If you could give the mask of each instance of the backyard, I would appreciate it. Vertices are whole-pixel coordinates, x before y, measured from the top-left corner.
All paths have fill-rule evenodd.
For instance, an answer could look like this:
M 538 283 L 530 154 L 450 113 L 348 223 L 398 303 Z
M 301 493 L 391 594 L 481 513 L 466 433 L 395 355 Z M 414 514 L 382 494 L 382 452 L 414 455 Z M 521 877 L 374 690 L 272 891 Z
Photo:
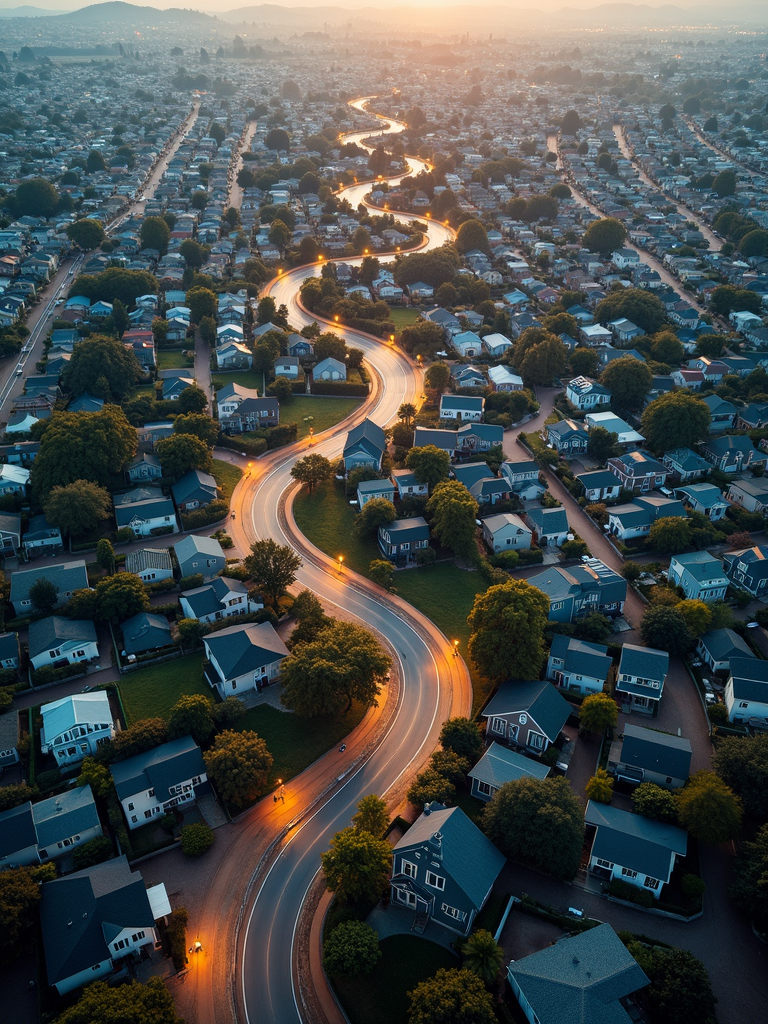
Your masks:
M 211 688 L 202 677 L 202 654 L 194 654 L 152 666 L 122 676 L 119 685 L 120 694 L 128 725 L 143 719 L 157 717 L 168 719 L 172 708 L 183 694 L 203 694 L 212 698 Z
M 362 399 L 351 397 L 295 396 L 281 406 L 281 421 L 298 423 L 298 438 L 301 439 L 309 435 L 310 426 L 314 429 L 315 435 L 335 425 L 355 411 L 361 403 Z M 309 421 L 306 417 L 313 417 Z
M 183 348 L 175 350 L 160 350 L 157 354 L 157 370 L 184 368 L 192 367 L 194 359 L 189 360 L 185 357 Z
M 262 373 L 252 369 L 243 371 L 225 372 L 215 371 L 212 377 L 212 383 L 215 390 L 221 389 L 224 385 L 234 382 L 247 389 L 258 389 L 259 393 L 263 395 L 264 379 Z
M 213 459 L 212 474 L 219 489 L 219 498 L 229 502 L 233 491 L 242 476 L 242 470 L 238 467 L 228 462 L 216 459 Z
M 420 310 L 409 307 L 396 307 L 390 307 L 390 318 L 399 332 L 404 328 L 412 325 L 418 321 L 420 317 Z

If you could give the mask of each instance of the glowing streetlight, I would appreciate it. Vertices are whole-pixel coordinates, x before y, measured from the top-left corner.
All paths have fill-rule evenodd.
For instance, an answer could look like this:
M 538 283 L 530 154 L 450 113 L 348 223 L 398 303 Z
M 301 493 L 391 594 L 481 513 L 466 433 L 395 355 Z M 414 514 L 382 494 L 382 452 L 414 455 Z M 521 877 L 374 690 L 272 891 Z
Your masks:
M 278 272 L 278 275 L 282 275 L 283 271 L 284 270 L 280 267 L 277 268 Z
M 458 652 L 459 640 L 454 638 L 453 643 L 453 655 L 454 657 L 458 657 Z
M 338 557 L 338 570 L 340 574 L 342 572 L 344 556 L 340 554 Z
M 390 333 L 389 340 L 390 345 L 393 345 L 395 340 L 395 335 Z
M 247 476 L 249 477 L 251 474 L 253 464 L 250 460 L 247 464 Z
M 334 321 L 337 323 L 339 323 L 339 315 L 337 314 L 338 315 L 334 315 Z

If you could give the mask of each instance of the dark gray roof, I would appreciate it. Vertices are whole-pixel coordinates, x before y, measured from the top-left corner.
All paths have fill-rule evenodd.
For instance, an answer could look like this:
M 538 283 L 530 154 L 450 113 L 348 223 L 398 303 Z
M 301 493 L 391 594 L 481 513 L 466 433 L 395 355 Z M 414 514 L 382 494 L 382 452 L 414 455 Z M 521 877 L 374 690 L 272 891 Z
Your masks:
M 454 450 L 457 446 L 457 431 L 422 427 L 416 426 L 414 433 L 414 447 L 423 447 L 429 445 L 433 445 L 443 450 Z
M 120 624 L 120 629 L 123 635 L 123 648 L 127 654 L 137 654 L 152 650 L 168 645 L 173 642 L 169 623 L 164 615 L 141 612 Z
M 597 470 L 576 475 L 576 477 L 586 489 L 601 488 L 608 488 L 620 486 L 620 482 L 614 474 L 607 470 Z
M 359 445 L 363 447 L 372 455 L 380 456 L 386 449 L 387 444 L 383 429 L 371 420 L 367 418 L 348 432 L 344 448 L 345 453 L 349 448 Z
M 550 656 L 563 660 L 566 671 L 586 675 L 596 679 L 606 680 L 611 666 L 612 660 L 605 645 L 585 641 L 559 634 L 554 634 L 550 651 Z
M 32 805 L 32 814 L 36 829 L 38 846 L 42 848 L 90 829 L 99 826 L 99 818 L 90 784 L 66 790 L 62 793 Z
M 14 658 L 18 660 L 20 655 L 18 633 L 14 632 L 8 632 L 0 634 L 0 661 L 7 660 Z
M 485 462 L 471 462 L 460 465 L 457 465 L 452 468 L 453 473 L 457 481 L 461 483 L 469 489 L 477 482 L 493 475 L 487 463 Z
M 217 487 L 214 477 L 200 470 L 192 469 L 182 476 L 172 488 L 174 500 L 178 503 L 184 503 L 197 494 L 215 500 L 217 493 Z
M 59 564 L 47 564 L 24 570 L 17 570 L 11 576 L 11 584 L 10 601 L 15 604 L 28 598 L 31 586 L 40 578 L 44 578 L 58 587 L 60 592 L 71 592 L 88 587 L 88 580 L 85 565 L 85 561 L 81 559 Z
M 585 814 L 586 823 L 595 826 L 597 830 L 591 852 L 593 856 L 666 882 L 670 873 L 670 856 L 672 852 L 684 857 L 687 851 L 687 833 L 679 827 L 647 818 L 609 805 L 597 803 L 589 800 Z
M 0 514 L 0 532 L 10 534 L 20 538 L 21 530 L 21 517 L 20 513 L 8 513 L 4 512 Z
M 205 768 L 200 749 L 189 735 L 161 745 L 148 751 L 112 765 L 111 770 L 118 796 L 122 800 L 144 790 L 155 789 L 157 799 L 162 802 L 170 799 L 169 787 L 205 773 Z
M 733 657 L 730 662 L 730 676 L 733 682 L 733 693 L 735 699 L 768 703 L 768 662 L 755 658 Z
M 576 936 L 566 936 L 557 943 L 509 964 L 508 972 L 522 991 L 540 1024 L 630 1024 L 630 1017 L 619 1000 L 647 986 L 648 978 L 609 924 L 602 924 Z
M 30 657 L 34 657 L 46 651 L 53 649 L 66 642 L 71 641 L 85 644 L 97 642 L 97 634 L 93 622 L 89 620 L 73 620 L 58 616 L 50 616 L 45 618 L 31 622 L 29 628 L 29 651 Z
M 569 528 L 566 510 L 563 506 L 559 508 L 533 508 L 525 512 L 525 517 L 538 533 L 545 536 L 567 532 Z
M 624 736 L 621 755 L 621 763 L 634 767 L 644 769 L 677 779 L 688 779 L 692 753 L 690 741 L 685 738 L 672 735 L 628 723 L 624 729 Z
M 393 543 L 402 543 L 408 541 L 420 540 L 429 538 L 429 528 L 424 518 L 419 516 L 395 520 L 385 526 L 379 528 L 381 533 L 390 538 Z
M 235 625 L 208 635 L 204 639 L 204 643 L 228 679 L 250 672 L 288 656 L 289 652 L 269 621 L 258 624 L 245 624 Z
M 1 813 L 0 814 L 0 858 L 4 858 L 37 845 L 37 835 L 33 818 L 31 801 Z
M 715 661 L 729 661 L 734 657 L 754 658 L 754 655 L 744 639 L 734 631 L 728 628 L 724 628 L 706 632 L 700 639 L 700 643 L 708 652 Z
M 505 858 L 459 807 L 445 808 L 439 804 L 432 804 L 434 809 L 421 815 L 396 845 L 395 849 L 401 851 L 419 847 L 431 841 L 431 847 L 437 845 L 446 872 L 461 889 L 478 910 L 505 863 Z
M 618 672 L 620 676 L 624 673 L 662 682 L 668 672 L 669 662 L 669 654 L 665 651 L 629 644 L 623 644 Z
M 219 557 L 224 562 L 225 558 L 223 550 L 217 538 L 189 534 L 181 539 L 173 546 L 177 558 L 180 563 L 184 562 L 196 555 L 200 555 L 208 558 Z
M 211 583 L 182 593 L 182 597 L 186 599 L 193 611 L 195 619 L 222 610 L 222 603 L 227 596 L 233 593 L 244 595 L 248 594 L 248 588 L 240 581 L 224 577 L 216 577 Z
M 172 563 L 169 549 L 144 548 L 126 553 L 125 568 L 126 572 L 137 574 L 148 569 L 172 570 Z
M 504 682 L 482 712 L 483 717 L 489 717 L 527 711 L 551 742 L 556 739 L 570 714 L 572 708 L 551 683 L 539 680 L 527 682 Z
M 497 789 L 506 783 L 528 777 L 546 779 L 551 769 L 541 762 L 528 758 L 493 741 L 477 764 L 467 773 L 469 777 L 488 784 Z
M 175 523 L 175 509 L 171 499 L 161 495 L 155 498 L 129 504 L 115 505 L 115 519 L 118 527 L 129 525 L 134 520 L 148 520 L 168 516 Z

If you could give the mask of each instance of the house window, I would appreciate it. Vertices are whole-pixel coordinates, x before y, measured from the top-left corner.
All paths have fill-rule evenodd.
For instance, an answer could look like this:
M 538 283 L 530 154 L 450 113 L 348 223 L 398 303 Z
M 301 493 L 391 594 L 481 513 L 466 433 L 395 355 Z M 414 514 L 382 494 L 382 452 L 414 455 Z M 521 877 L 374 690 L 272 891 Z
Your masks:
M 144 938 L 145 938 L 145 931 L 142 930 L 132 935 L 132 941 L 135 943 Z
M 445 878 L 437 875 L 430 871 L 427 871 L 426 876 L 426 884 L 442 891 L 445 887 Z
M 152 811 L 147 809 L 144 813 L 145 819 L 149 819 L 152 815 Z
M 637 877 L 637 872 L 631 869 L 626 868 L 622 867 L 622 876 L 629 879 L 633 879 Z
M 597 858 L 596 860 L 597 866 L 610 870 L 612 870 L 614 866 L 613 862 L 608 861 L 603 859 Z
M 407 876 L 412 878 L 416 878 L 417 874 L 417 865 L 407 861 L 403 860 L 401 863 L 401 869 L 403 874 Z
M 489 796 L 493 793 L 490 785 L 486 782 L 478 782 L 477 787 L 479 792 L 484 795 Z
M 443 903 L 441 906 L 441 911 L 448 916 L 459 921 L 464 921 L 466 918 L 466 912 L 464 912 L 447 904 Z
M 644 882 L 644 886 L 650 889 L 655 890 L 659 889 L 660 882 L 659 880 L 651 877 L 646 877 Z
M 739 705 L 740 708 L 746 708 L 749 706 L 748 703 L 749 702 L 740 702 Z
M 155 789 L 153 788 L 148 791 L 147 795 L 151 798 L 155 797 Z
M 131 822 L 133 823 L 137 823 L 137 817 L 136 815 L 132 815 L 131 818 Z
M 551 604 L 551 610 L 558 610 L 562 608 L 563 606 L 563 602 L 556 602 Z
M 491 731 L 500 735 L 504 735 L 506 731 L 506 721 L 502 718 L 493 718 L 491 721 Z
M 545 742 L 545 738 L 542 734 L 529 730 L 528 737 L 528 745 L 534 749 L 541 750 L 544 748 Z

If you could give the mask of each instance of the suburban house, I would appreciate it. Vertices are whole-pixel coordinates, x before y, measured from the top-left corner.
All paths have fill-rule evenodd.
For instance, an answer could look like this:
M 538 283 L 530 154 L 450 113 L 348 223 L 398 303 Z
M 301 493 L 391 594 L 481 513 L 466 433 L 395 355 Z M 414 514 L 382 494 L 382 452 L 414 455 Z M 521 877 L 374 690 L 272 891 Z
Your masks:
M 5 463 L 0 465 L 0 496 L 4 496 L 16 494 L 24 497 L 30 476 L 30 470 L 22 466 Z
M 57 616 L 50 616 L 30 622 L 29 629 L 29 653 L 30 661 L 34 669 L 49 665 L 56 668 L 81 662 L 93 661 L 99 657 L 96 629 L 92 621 L 70 619 Z
M 735 657 L 742 658 L 753 658 L 754 654 L 746 642 L 740 635 L 730 628 L 723 628 L 709 631 L 699 638 L 696 649 L 696 653 L 711 670 L 717 673 L 724 673 L 729 671 L 731 659 Z
M 41 706 L 42 727 L 40 734 L 41 749 L 43 754 L 51 754 L 59 765 L 77 764 L 87 756 L 91 756 L 105 743 L 113 738 L 115 731 L 107 693 L 101 690 L 92 692 L 75 694 Z
M 677 858 L 686 857 L 688 835 L 682 828 L 590 800 L 586 809 L 587 843 L 592 836 L 589 861 L 589 873 L 606 881 L 621 880 L 642 889 L 647 889 L 658 899 L 665 884 L 669 883 Z
M 717 521 L 724 518 L 729 507 L 729 502 L 725 500 L 719 488 L 712 484 L 697 483 L 675 488 L 674 495 L 694 511 L 704 514 L 712 521 Z M 765 502 L 768 506 L 768 495 Z
M 192 469 L 183 475 L 171 488 L 173 498 L 180 512 L 189 512 L 206 506 L 217 499 L 218 491 L 215 479 L 212 475 L 198 469 Z
M 395 520 L 388 524 L 378 527 L 378 539 L 379 547 L 385 557 L 397 563 L 402 562 L 407 565 L 411 564 L 414 560 L 418 551 L 426 549 L 429 545 L 429 528 L 423 516 Z
M 566 386 L 566 396 L 569 402 L 578 409 L 584 411 L 590 410 L 602 405 L 606 405 L 610 403 L 612 395 L 610 391 L 595 381 L 582 375 L 571 380 Z
M 209 623 L 233 616 L 259 611 L 264 607 L 262 602 L 249 599 L 248 588 L 238 580 L 220 576 L 204 586 L 183 592 L 178 600 L 185 618 L 194 619 L 203 623 Z
M 129 462 L 125 469 L 126 478 L 130 484 L 137 484 L 161 479 L 163 475 L 162 467 L 158 458 L 150 452 L 140 452 Z
M 750 479 L 735 479 L 730 484 L 727 497 L 730 502 L 743 508 L 747 511 L 765 515 L 768 511 L 768 477 L 754 477 Z
M 727 474 L 737 474 L 756 465 L 765 466 L 767 456 L 763 453 L 756 450 L 748 436 L 738 435 L 727 435 L 720 437 L 706 440 L 700 444 L 700 450 L 703 457 L 717 469 Z
M 605 645 L 585 641 L 559 634 L 554 634 L 547 663 L 546 678 L 560 688 L 585 695 L 603 692 L 612 664 L 612 660 Z
M 89 587 L 84 559 L 57 564 L 52 564 L 24 570 L 16 570 L 11 575 L 10 600 L 17 616 L 27 616 L 32 609 L 32 601 L 29 590 L 38 579 L 44 578 L 58 588 L 56 607 L 66 604 L 75 591 Z
M 221 427 L 224 433 L 229 435 L 252 431 L 266 427 L 275 426 L 279 423 L 280 410 L 278 399 L 270 396 L 243 399 L 230 414 L 220 420 Z
M 173 567 L 169 549 L 142 548 L 138 550 L 126 553 L 125 564 L 125 571 L 136 575 L 145 583 L 159 582 L 173 577 Z
M 495 554 L 508 550 L 531 549 L 532 532 L 519 516 L 511 513 L 501 513 L 496 515 L 488 516 L 482 520 L 482 529 L 483 539 L 489 550 Z
M 568 459 L 586 455 L 589 435 L 581 422 L 571 419 L 564 419 L 556 423 L 548 425 L 547 430 L 549 445 L 555 449 L 561 457 Z
M 531 500 L 539 498 L 546 488 L 539 480 L 540 467 L 534 460 L 519 462 L 505 461 L 500 468 L 501 475 L 507 480 L 513 493 L 522 500 Z
M 522 390 L 524 386 L 523 378 L 514 373 L 507 367 L 500 365 L 489 367 L 488 372 L 488 377 L 494 391 L 503 392 L 513 392 Z M 482 340 L 486 342 L 488 338 Z
M 373 480 L 360 481 L 357 490 L 357 498 L 358 504 L 360 509 L 369 501 L 373 499 L 383 499 L 394 503 L 396 488 L 395 484 L 387 479 L 377 479 Z
M 717 433 L 733 427 L 737 410 L 734 404 L 716 395 L 707 395 L 702 399 L 707 406 L 710 412 L 710 433 Z
M 218 369 L 235 369 L 240 370 L 249 369 L 253 363 L 253 355 L 250 349 L 240 340 L 226 340 L 216 347 L 216 364 Z
M 491 333 L 482 338 L 483 347 L 488 354 L 495 358 L 501 358 L 507 351 L 513 347 L 513 342 L 501 333 Z
M 723 562 L 726 575 L 732 583 L 757 598 L 763 599 L 768 587 L 768 545 L 756 545 L 751 548 L 723 553 Z
M 452 394 L 443 394 L 441 398 L 439 416 L 440 420 L 450 420 L 459 419 L 465 421 L 473 421 L 480 422 L 483 416 L 484 398 L 480 397 Z
M 528 579 L 529 584 L 538 588 L 550 599 L 549 619 L 553 621 L 572 622 L 595 611 L 613 618 L 622 613 L 627 592 L 627 583 L 619 574 L 598 559 L 591 558 L 581 564 L 566 569 L 552 566 Z
M 217 538 L 194 535 L 190 534 L 184 537 L 174 545 L 174 550 L 182 578 L 192 575 L 200 574 L 205 578 L 211 578 L 225 568 L 226 560 L 223 550 Z
M 275 362 L 274 371 L 276 376 L 282 376 L 289 380 L 297 380 L 299 375 L 299 359 L 295 356 L 279 356 Z
M 591 502 L 612 500 L 618 497 L 621 490 L 621 484 L 613 473 L 608 470 L 597 470 L 580 474 L 576 477 L 584 488 L 586 498 Z
M 288 355 L 299 357 L 304 357 L 311 356 L 314 351 L 314 345 L 312 341 L 298 334 L 292 334 L 288 336 L 287 347 Z
M 670 517 L 687 518 L 687 513 L 681 502 L 676 499 L 649 497 L 638 497 L 635 502 L 611 507 L 608 511 L 608 520 L 609 532 L 623 541 L 637 537 L 649 535 L 651 527 L 658 519 Z
M 207 776 L 200 749 L 190 736 L 184 736 L 122 761 L 112 764 L 110 769 L 129 830 L 139 828 L 157 816 L 170 812 L 174 807 L 192 803 L 196 798 L 196 788 L 206 782 Z
M 495 882 L 505 863 L 505 858 L 460 808 L 433 803 L 426 806 L 423 813 L 394 847 L 391 883 L 392 902 L 415 910 L 414 931 L 422 933 L 428 922 L 433 922 L 461 935 L 469 935 L 476 916 L 485 904 Z
M 21 545 L 21 517 L 19 513 L 4 513 L 0 512 L 0 554 L 13 556 L 17 553 Z
M 259 398 L 258 390 L 246 388 L 235 382 L 228 382 L 216 392 L 216 401 L 219 420 L 223 421 L 234 414 L 242 403 L 247 399 L 255 400 Z
M 269 621 L 258 624 L 251 623 L 234 625 L 207 635 L 203 639 L 206 656 L 211 665 L 204 670 L 209 683 L 224 698 L 252 690 L 260 691 L 279 677 L 280 663 L 290 653 Z
M 715 602 L 724 598 L 729 584 L 721 561 L 704 550 L 673 555 L 670 560 L 669 579 L 683 588 L 686 599 L 694 599 L 706 602 Z
M 533 531 L 533 538 L 540 548 L 559 547 L 569 538 L 569 527 L 566 510 L 563 506 L 556 508 L 532 508 L 522 513 L 522 518 Z
M 725 685 L 724 700 L 730 722 L 739 725 L 752 725 L 761 729 L 768 727 L 768 661 L 753 658 L 732 657 L 730 661 L 729 676 Z
M 503 441 L 504 429 L 501 425 L 483 423 L 476 421 L 464 423 L 455 431 L 457 455 L 473 454 L 478 451 L 489 451 L 492 447 L 502 445 Z
M 671 450 L 663 455 L 663 464 L 670 470 L 672 475 L 681 483 L 686 483 L 700 479 L 710 472 L 710 464 L 699 455 L 690 449 L 684 447 Z
M 20 666 L 20 657 L 19 636 L 17 632 L 4 632 L 0 634 L 0 668 L 7 669 L 18 669 Z
M 63 857 L 77 847 L 103 834 L 101 825 L 90 785 L 66 790 L 62 793 L 34 803 L 28 802 L 0 814 L 0 869 L 40 864 Z
M 640 451 L 633 451 L 607 460 L 607 467 L 619 481 L 622 487 L 634 493 L 638 493 L 651 490 L 664 485 L 669 472 L 667 468 L 647 453 Z
M 567 935 L 545 948 L 510 963 L 507 970 L 508 981 L 522 1012 L 529 1024 L 629 1024 L 638 1017 L 633 998 L 634 994 L 648 985 L 649 980 L 610 924 L 604 923 L 579 934 Z M 626 1010 L 632 1005 L 632 1015 Z
M 414 447 L 423 447 L 429 445 L 433 445 L 443 451 L 447 452 L 449 457 L 453 458 L 457 449 L 458 441 L 458 432 L 453 430 L 429 428 L 417 426 L 414 431 Z
M 165 615 L 148 612 L 140 612 L 118 625 L 123 638 L 123 645 L 122 654 L 130 661 L 132 657 L 144 653 L 157 651 L 174 643 L 169 623 Z
M 380 471 L 383 455 L 387 447 L 387 442 L 383 429 L 371 420 L 367 418 L 348 432 L 343 451 L 343 459 L 347 473 L 354 469 L 364 466 Z
M 571 707 L 550 682 L 538 681 L 502 683 L 483 711 L 482 716 L 487 719 L 486 737 L 541 754 L 556 741 L 571 712 Z
M 494 505 L 501 501 L 509 500 L 512 493 L 510 485 L 506 478 L 495 476 L 486 462 L 466 462 L 454 466 L 452 471 L 455 479 L 466 487 L 480 505 Z
M 126 855 L 102 863 L 45 883 L 41 889 L 40 916 L 48 982 L 62 996 L 121 968 L 123 959 L 138 954 L 143 946 L 153 946 L 156 939 L 155 922 L 171 912 L 164 883 L 147 889 L 140 873 L 130 869 Z
M 413 471 L 408 468 L 392 470 L 391 479 L 397 491 L 397 495 L 399 499 L 410 497 L 427 498 L 428 494 L 428 485 L 417 480 Z
M 47 520 L 44 514 L 38 514 L 30 519 L 27 530 L 22 540 L 22 548 L 30 561 L 40 555 L 55 554 L 63 550 L 63 541 L 60 529 L 51 525 Z
M 500 787 L 506 783 L 525 778 L 545 779 L 549 774 L 550 768 L 539 760 L 535 760 L 493 741 L 473 768 L 466 775 L 472 780 L 471 795 L 483 802 L 489 802 Z
M 611 433 L 616 433 L 617 442 L 621 447 L 628 448 L 636 447 L 644 442 L 645 438 L 629 424 L 624 420 L 610 412 L 593 412 L 587 414 L 585 418 L 586 427 L 590 430 L 601 427 Z
M 347 368 L 344 363 L 334 358 L 329 356 L 317 363 L 312 370 L 313 380 L 337 381 L 345 381 L 347 378 Z
M 624 727 L 623 737 L 611 742 L 607 770 L 619 780 L 634 785 L 649 782 L 667 788 L 681 788 L 689 778 L 692 753 L 690 741 L 683 737 L 627 723 Z
M 171 499 L 165 496 L 159 487 L 146 486 L 135 488 L 122 494 L 113 496 L 116 523 L 118 528 L 128 527 L 132 529 L 136 537 L 144 537 L 153 535 L 153 531 L 170 532 L 178 532 L 178 525 L 175 508 Z
M 616 679 L 615 696 L 625 712 L 635 711 L 656 716 L 669 666 L 669 654 L 665 651 L 625 643 L 621 649 L 621 656 Z

